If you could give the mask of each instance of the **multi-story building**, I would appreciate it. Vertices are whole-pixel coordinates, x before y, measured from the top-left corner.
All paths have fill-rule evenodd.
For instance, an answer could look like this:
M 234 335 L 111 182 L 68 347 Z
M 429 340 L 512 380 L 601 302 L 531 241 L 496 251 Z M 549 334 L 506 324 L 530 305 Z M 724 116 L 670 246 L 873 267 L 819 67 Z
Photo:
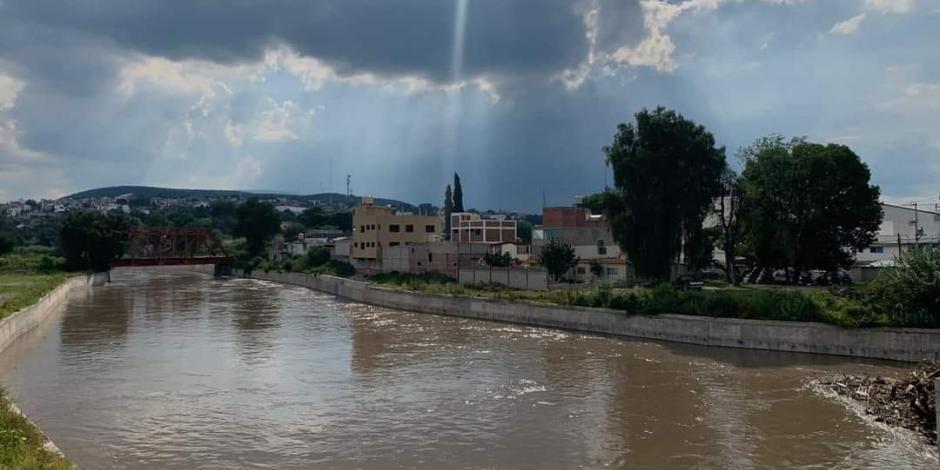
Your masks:
M 354 260 L 369 261 L 380 261 L 382 257 L 382 250 L 389 247 L 406 246 L 417 243 L 440 241 L 442 233 L 442 220 L 437 216 L 416 215 L 409 213 L 398 213 L 390 207 L 384 206 L 376 206 L 371 197 L 363 197 L 361 204 L 353 209 L 353 242 L 351 250 L 351 256 Z
M 601 215 L 592 214 L 588 209 L 580 207 L 545 207 L 543 211 L 543 224 L 533 230 L 533 255 L 541 252 L 542 247 L 552 239 L 557 239 L 572 246 L 577 257 L 586 260 L 595 259 L 616 258 L 621 257 L 621 250 L 613 238 L 606 221 Z
M 464 212 L 451 213 L 451 241 L 458 243 L 485 243 L 490 244 L 516 241 L 517 234 L 516 220 L 495 219 L 483 219 L 479 214 Z
M 574 206 L 572 207 L 547 207 L 543 209 L 543 224 L 533 229 L 532 256 L 537 257 L 543 249 L 553 238 L 571 246 L 579 260 L 577 266 L 568 273 L 567 278 L 582 282 L 596 278 L 615 283 L 628 283 L 632 281 L 625 257 L 612 235 L 606 220 L 600 215 L 593 214 L 586 208 Z M 595 265 L 601 266 L 600 274 L 593 274 L 590 268 Z

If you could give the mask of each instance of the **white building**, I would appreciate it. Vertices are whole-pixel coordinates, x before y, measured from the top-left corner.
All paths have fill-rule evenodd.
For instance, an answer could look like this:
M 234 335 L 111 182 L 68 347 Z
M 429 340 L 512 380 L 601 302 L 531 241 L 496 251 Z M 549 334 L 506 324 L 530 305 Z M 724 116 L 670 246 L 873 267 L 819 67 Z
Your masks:
M 913 207 L 900 206 L 881 203 L 884 215 L 875 243 L 856 254 L 856 262 L 861 265 L 893 260 L 901 250 L 916 246 L 929 247 L 940 247 L 940 214 L 936 205 L 925 208 L 920 207 L 915 211 Z

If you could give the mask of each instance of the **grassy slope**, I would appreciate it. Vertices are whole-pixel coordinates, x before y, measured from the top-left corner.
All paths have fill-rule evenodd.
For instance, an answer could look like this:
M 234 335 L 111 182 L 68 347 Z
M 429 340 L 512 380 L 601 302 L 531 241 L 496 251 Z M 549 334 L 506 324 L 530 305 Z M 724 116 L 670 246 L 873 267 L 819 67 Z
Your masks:
M 0 318 L 4 318 L 21 309 L 32 304 L 66 280 L 71 274 L 60 272 L 48 273 L 8 274 L 0 273 Z
M 0 318 L 6 317 L 22 308 L 30 305 L 74 274 L 58 271 L 59 264 L 55 260 L 43 259 L 43 254 L 35 253 L 17 253 L 0 257 Z M 73 467 L 66 458 L 42 448 L 45 440 L 40 432 L 24 417 L 11 409 L 11 402 L 4 391 L 0 388 L 0 470 L 48 470 L 69 469 Z
M 0 390 L 0 470 L 50 470 L 69 469 L 73 468 L 70 462 L 59 454 L 46 450 L 43 446 L 45 439 L 38 429 L 31 424 L 25 417 L 15 412 L 10 406 L 10 402 L 4 391 Z
M 728 287 L 718 290 L 683 292 L 668 287 L 616 289 L 600 286 L 577 287 L 545 291 L 532 291 L 509 289 L 504 287 L 459 285 L 445 276 L 429 275 L 381 274 L 370 277 L 370 281 L 391 287 L 435 294 L 492 298 L 513 301 L 531 301 L 563 305 L 611 308 L 631 313 L 648 314 L 675 313 L 719 317 L 778 320 L 823 322 L 848 327 L 871 326 L 884 326 L 889 324 L 888 319 L 872 314 L 856 302 L 836 296 L 823 289 L 806 290 L 794 289 L 766 289 L 758 287 Z

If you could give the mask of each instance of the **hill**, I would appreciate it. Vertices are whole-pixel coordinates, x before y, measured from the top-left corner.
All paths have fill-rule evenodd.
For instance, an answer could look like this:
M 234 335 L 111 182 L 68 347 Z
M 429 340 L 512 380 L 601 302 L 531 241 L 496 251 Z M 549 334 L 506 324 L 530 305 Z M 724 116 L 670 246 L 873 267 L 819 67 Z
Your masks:
M 198 199 L 209 199 L 233 197 L 241 198 L 256 197 L 263 199 L 281 199 L 299 203 L 311 205 L 315 204 L 326 205 L 331 203 L 336 206 L 345 207 L 352 207 L 358 204 L 361 196 L 332 193 L 323 193 L 307 195 L 301 195 L 286 193 L 244 191 L 234 190 L 221 190 L 170 188 L 142 186 L 112 186 L 87 190 L 68 195 L 63 199 L 72 199 L 114 197 L 129 194 L 139 198 Z M 380 198 L 375 198 L 375 203 L 379 205 L 390 205 L 398 210 L 409 211 L 417 211 L 419 207 L 399 200 Z M 422 205 L 423 210 L 431 209 L 436 210 L 433 206 Z

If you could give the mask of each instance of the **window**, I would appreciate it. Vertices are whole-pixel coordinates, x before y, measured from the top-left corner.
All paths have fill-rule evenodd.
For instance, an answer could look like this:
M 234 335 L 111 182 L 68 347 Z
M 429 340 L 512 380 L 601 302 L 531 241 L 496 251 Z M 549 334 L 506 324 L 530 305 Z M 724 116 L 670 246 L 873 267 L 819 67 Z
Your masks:
M 602 239 L 597 241 L 597 251 L 599 255 L 605 255 L 608 253 L 607 252 L 604 240 L 603 241 Z
M 607 267 L 607 275 L 610 276 L 616 276 L 618 273 L 618 269 L 616 268 Z
M 425 233 L 435 233 L 435 226 L 433 225 L 426 225 L 425 228 Z
M 414 231 L 414 226 L 410 224 L 409 224 L 405 226 L 405 231 L 408 233 L 413 233 Z
M 586 273 L 586 271 L 585 267 L 581 266 L 580 266 L 578 267 L 577 268 L 577 274 L 581 274 L 582 275 Z
M 433 260 L 432 255 L 432 253 L 428 253 L 428 261 L 430 264 Z
M 398 246 L 401 244 L 398 242 L 390 242 L 389 245 L 391 247 Z
M 366 226 L 365 225 L 361 225 L 359 228 L 360 233 L 361 232 L 364 232 L 366 230 Z
M 389 225 L 389 231 L 395 233 L 400 232 L 400 226 L 397 224 L 391 224 L 393 225 Z
M 472 235 L 477 236 L 481 236 L 482 232 L 482 230 L 480 229 L 472 229 Z
M 884 253 L 884 247 L 880 246 L 873 246 L 869 248 L 870 253 Z

